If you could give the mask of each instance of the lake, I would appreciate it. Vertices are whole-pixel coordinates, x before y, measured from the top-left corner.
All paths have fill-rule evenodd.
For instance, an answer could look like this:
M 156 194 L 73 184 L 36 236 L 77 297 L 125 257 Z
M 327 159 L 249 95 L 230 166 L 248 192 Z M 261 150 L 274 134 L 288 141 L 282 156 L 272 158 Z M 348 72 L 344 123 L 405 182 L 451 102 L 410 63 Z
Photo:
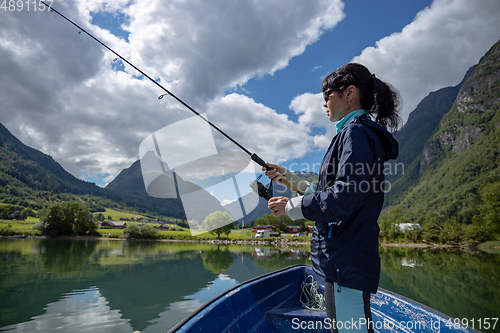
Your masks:
M 138 330 L 143 333 L 166 332 L 204 303 L 226 290 L 242 282 L 265 273 L 295 264 L 309 264 L 309 247 L 278 248 L 236 245 L 222 246 L 194 243 L 126 241 L 105 240 L 101 241 L 53 240 L 35 239 L 0 239 L 0 332 L 132 332 Z M 382 270 L 380 287 L 408 297 L 456 318 L 500 318 L 500 250 L 395 248 L 381 247 Z M 494 330 L 482 330 L 486 332 L 500 331 L 500 322 Z

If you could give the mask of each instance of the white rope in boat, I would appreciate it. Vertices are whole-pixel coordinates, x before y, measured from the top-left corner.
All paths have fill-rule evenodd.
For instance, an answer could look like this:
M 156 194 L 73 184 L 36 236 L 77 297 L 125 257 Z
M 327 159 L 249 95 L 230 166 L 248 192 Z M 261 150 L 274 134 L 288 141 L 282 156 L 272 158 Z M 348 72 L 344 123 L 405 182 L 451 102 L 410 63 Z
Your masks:
M 310 310 L 321 311 L 326 311 L 324 296 L 318 292 L 318 283 L 314 279 L 312 275 L 309 275 L 301 285 L 301 293 L 300 300 L 302 307 Z M 311 282 L 308 282 L 309 278 Z

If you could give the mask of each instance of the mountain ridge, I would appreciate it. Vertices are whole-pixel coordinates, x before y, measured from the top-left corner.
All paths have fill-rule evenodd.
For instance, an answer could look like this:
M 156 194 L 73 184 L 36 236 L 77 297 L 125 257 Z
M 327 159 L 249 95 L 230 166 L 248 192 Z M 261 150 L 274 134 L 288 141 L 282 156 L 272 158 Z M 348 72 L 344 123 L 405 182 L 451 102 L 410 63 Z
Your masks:
M 179 203 L 174 202 L 168 207 L 163 207 L 166 202 L 158 199 L 151 198 L 147 200 L 124 193 L 118 193 L 100 187 L 95 184 L 78 179 L 69 173 L 56 161 L 52 157 L 26 145 L 14 136 L 4 125 L 0 123 L 0 186 L 0 200 L 5 204 L 23 207 L 34 210 L 40 210 L 55 202 L 74 200 L 84 201 L 92 211 L 104 212 L 104 207 L 128 209 L 145 213 L 182 218 L 184 213 L 179 209 Z
M 408 120 L 402 128 L 394 136 L 400 146 L 400 150 L 398 158 L 389 162 L 394 167 L 395 164 L 402 163 L 409 166 L 422 152 L 426 141 L 431 137 L 442 118 L 451 108 L 461 88 L 468 78 L 475 66 L 472 66 L 467 72 L 459 84 L 455 86 L 445 87 L 429 93 L 417 106 L 410 114 Z M 385 178 L 389 181 L 396 181 L 402 174 L 391 174 Z
M 116 178 L 105 187 L 113 191 L 121 192 L 121 191 L 135 195 L 148 195 L 144 186 L 141 167 L 141 161 L 139 160 L 132 164 L 129 168 L 123 170 L 118 174 Z M 243 222 L 247 223 L 265 215 L 271 213 L 267 206 L 267 201 L 264 199 L 259 197 L 258 205 L 250 212 L 246 212 L 246 216 L 235 221 L 235 223 L 239 223 Z M 273 183 L 274 196 L 275 195 L 291 197 L 292 193 L 285 185 Z M 309 172 L 295 172 L 298 176 L 304 179 L 308 179 L 312 177 L 317 177 L 317 174 Z M 235 201 L 223 207 L 229 211 L 237 210 L 240 205 L 240 201 Z M 242 197 L 243 202 L 247 201 L 246 195 Z
M 500 40 L 482 57 L 478 64 L 469 71 L 449 111 L 445 113 L 429 138 L 424 142 L 422 152 L 412 160 L 404 175 L 394 182 L 391 191 L 387 196 L 385 206 L 399 206 L 412 220 L 421 222 L 431 213 L 465 223 L 471 223 L 473 217 L 479 214 L 478 208 L 481 202 L 479 189 L 486 184 L 500 180 L 500 172 L 498 168 L 500 164 L 498 141 L 500 143 L 500 95 L 499 91 L 500 67 Z

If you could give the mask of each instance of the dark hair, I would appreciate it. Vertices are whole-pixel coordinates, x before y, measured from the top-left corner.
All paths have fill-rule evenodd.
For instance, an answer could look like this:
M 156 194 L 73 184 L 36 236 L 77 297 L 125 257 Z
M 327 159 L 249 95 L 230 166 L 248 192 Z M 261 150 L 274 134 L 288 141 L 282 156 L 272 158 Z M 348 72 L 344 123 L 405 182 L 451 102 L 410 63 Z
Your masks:
M 329 89 L 335 89 L 339 91 L 340 97 L 350 85 L 354 85 L 358 89 L 361 106 L 364 109 L 375 115 L 375 121 L 381 125 L 397 131 L 401 119 L 398 113 L 401 102 L 399 94 L 395 88 L 391 85 L 380 80 L 370 73 L 370 71 L 363 65 L 355 63 L 349 63 L 339 68 L 325 78 L 322 84 L 322 90 L 323 92 Z

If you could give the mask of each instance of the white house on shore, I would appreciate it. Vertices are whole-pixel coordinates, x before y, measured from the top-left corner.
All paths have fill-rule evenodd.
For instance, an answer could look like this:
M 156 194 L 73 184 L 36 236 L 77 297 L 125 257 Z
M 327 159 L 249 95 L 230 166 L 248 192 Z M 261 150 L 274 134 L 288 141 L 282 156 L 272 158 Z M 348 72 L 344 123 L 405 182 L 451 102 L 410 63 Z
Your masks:
M 401 232 L 410 232 L 416 230 L 422 230 L 420 224 L 416 223 L 398 223 L 400 224 L 396 224 L 396 231 Z

